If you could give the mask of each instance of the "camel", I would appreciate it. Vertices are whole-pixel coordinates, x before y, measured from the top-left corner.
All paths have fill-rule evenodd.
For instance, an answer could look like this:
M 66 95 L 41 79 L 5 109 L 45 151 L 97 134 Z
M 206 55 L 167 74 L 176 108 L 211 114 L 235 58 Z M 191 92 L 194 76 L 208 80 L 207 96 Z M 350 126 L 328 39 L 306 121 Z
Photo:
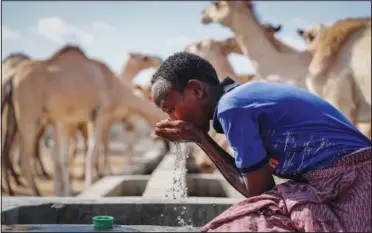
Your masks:
M 233 79 L 238 82 L 243 83 L 247 82 L 251 80 L 252 75 L 248 75 L 244 74 L 243 75 L 239 75 L 234 72 L 232 67 L 228 59 L 228 55 L 232 53 L 242 53 L 240 47 L 236 42 L 235 38 L 229 38 L 223 41 L 219 41 L 209 38 L 193 43 L 185 48 L 183 51 L 192 53 L 197 55 L 209 61 L 213 66 L 216 70 L 217 74 L 221 81 L 227 76 Z M 276 32 L 280 31 L 281 27 L 280 24 L 276 27 L 270 24 L 262 24 L 261 26 L 265 32 L 265 36 L 271 40 Z
M 213 22 L 218 22 L 224 26 L 229 27 L 235 35 L 236 40 L 243 53 L 249 58 L 256 72 L 255 73 L 268 81 L 283 82 L 298 86 L 307 90 L 305 79 L 307 68 L 311 58 L 308 52 L 299 52 L 294 50 L 295 52 L 288 51 L 282 52 L 277 49 L 275 44 L 266 37 L 262 26 L 256 17 L 252 2 L 248 1 L 217 1 L 212 3 L 202 12 L 201 18 L 202 24 L 209 24 Z M 286 69 L 290 67 L 293 69 Z
M 12 77 L 12 73 L 23 61 L 30 60 L 29 56 L 23 53 L 12 53 L 3 60 L 2 65 L 2 84 L 1 92 L 5 94 L 7 85 L 3 85 L 5 83 Z M 16 173 L 12 162 L 9 157 L 2 156 L 2 172 L 7 173 L 9 168 L 9 170 L 17 185 L 23 185 L 19 179 L 19 174 Z M 46 171 L 40 158 L 39 153 L 36 153 L 36 159 L 33 167 L 37 170 L 39 164 L 41 170 L 41 174 L 48 179 L 49 175 Z M 2 137 L 6 136 L 5 135 L 6 129 L 6 117 L 2 117 Z M 1 109 L 2 114 L 6 115 L 7 107 L 3 104 L 5 100 L 4 96 L 2 94 L 2 111 Z M 6 182 L 8 186 L 10 194 L 13 195 L 12 189 L 10 188 L 9 179 Z M 14 139 L 18 140 L 18 136 Z M 15 149 L 14 145 L 11 149 Z M 8 175 L 4 176 L 8 178 Z
M 12 76 L 13 78 L 12 74 L 21 62 L 32 59 L 29 56 L 22 53 L 14 53 L 5 58 L 2 64 L 2 93 L 4 93 L 4 88 L 8 85 L 4 85 Z M 46 171 L 41 159 L 40 154 L 40 147 L 39 142 L 42 137 L 44 138 L 44 143 L 46 146 L 50 135 L 43 133 L 48 129 L 44 126 L 38 135 L 35 146 L 35 158 L 33 166 L 36 171 L 40 166 L 41 174 L 44 178 L 49 179 L 50 175 Z M 3 170 L 5 173 L 9 169 L 12 175 L 15 180 L 17 185 L 23 185 L 19 179 L 19 174 L 16 173 L 13 165 L 10 158 L 3 156 Z M 84 140 L 85 147 L 85 151 L 87 151 L 87 140 L 86 129 L 83 124 L 79 124 L 77 129 L 82 133 Z M 2 117 L 2 124 L 4 127 L 2 127 L 2 136 L 5 137 L 4 133 L 6 132 L 6 117 Z M 10 195 L 14 195 L 13 191 L 10 185 L 8 176 L 6 174 L 6 183 L 8 187 L 8 191 Z M 11 150 L 15 149 L 14 145 L 18 144 L 19 138 L 19 133 L 14 136 L 15 141 L 10 146 Z M 5 104 L 3 104 L 5 98 L 2 98 L 2 114 L 7 115 L 7 110 Z M 76 144 L 72 140 L 71 150 L 72 154 L 76 154 Z M 18 157 L 18 165 L 21 167 L 20 163 L 21 161 Z M 95 166 L 98 167 L 98 164 Z
M 54 180 L 57 196 L 62 189 L 62 182 L 58 179 L 63 175 L 66 184 L 68 179 L 67 170 L 61 171 L 66 167 L 67 161 L 68 142 L 67 138 L 72 134 L 73 122 L 75 127 L 81 122 L 87 121 L 96 104 L 102 84 L 100 71 L 92 65 L 87 64 L 85 56 L 77 51 L 73 51 L 61 50 L 51 58 L 44 60 L 35 60 L 23 62 L 17 69 L 9 83 L 11 87 L 9 93 L 7 93 L 9 110 L 8 112 L 7 133 L 2 154 L 5 156 L 8 151 L 5 145 L 10 144 L 13 135 L 18 131 L 20 135 L 20 151 L 21 167 L 27 178 L 28 182 L 36 195 L 41 195 L 33 179 L 32 172 L 29 165 L 29 159 L 35 154 L 37 138 L 38 133 L 49 123 L 52 123 L 56 128 L 56 148 L 57 150 L 53 158 L 55 164 L 54 171 Z M 67 185 L 65 192 L 69 194 L 69 188 Z M 80 93 L 85 98 L 78 98 Z M 71 73 L 66 76 L 66 72 Z
M 166 114 L 158 108 L 153 103 L 146 99 L 133 95 L 131 87 L 122 82 L 120 78 L 116 78 L 113 72 L 104 64 L 96 60 L 92 60 L 96 65 L 100 66 L 102 71 L 107 78 L 107 85 L 109 104 L 103 109 L 102 113 L 96 116 L 96 126 L 94 130 L 94 139 L 92 145 L 89 150 L 86 165 L 86 175 L 85 184 L 87 188 L 92 182 L 91 165 L 97 156 L 100 144 L 105 142 L 107 128 L 116 120 L 121 117 L 126 116 L 129 114 L 137 114 L 142 116 L 153 127 L 160 121 L 167 118 Z
M 217 1 L 208 6 L 202 13 L 201 19 L 204 24 L 208 24 L 214 22 L 218 22 L 223 25 L 230 28 L 234 32 L 237 42 L 241 48 L 242 52 L 250 58 L 256 70 L 256 73 L 268 81 L 282 82 L 294 85 L 309 91 L 314 91 L 312 87 L 308 87 L 310 76 L 308 76 L 309 66 L 312 59 L 311 54 L 307 51 L 300 52 L 294 49 L 293 52 L 287 52 L 283 53 L 276 49 L 274 44 L 265 38 L 264 33 L 255 14 L 253 3 L 249 1 Z M 332 98 L 338 100 L 342 99 L 352 103 L 351 91 L 348 92 L 350 85 L 346 82 L 341 81 L 334 84 L 333 90 L 334 94 Z M 341 92 L 346 93 L 350 97 L 345 97 L 341 98 L 339 95 Z M 349 119 L 352 117 L 340 109 Z M 363 115 L 361 108 L 357 115 Z M 337 101 L 333 101 L 333 105 Z M 338 92 L 336 90 L 343 90 Z
M 139 72 L 143 69 L 152 66 L 159 66 L 161 61 L 159 58 L 151 56 L 144 55 L 137 53 L 130 53 L 128 57 L 129 57 L 126 65 L 123 70 L 125 74 L 130 75 L 134 75 Z M 87 144 L 88 136 L 87 127 L 87 123 L 82 123 L 77 126 L 77 129 L 81 131 L 84 141 L 84 154 L 86 154 L 88 145 Z M 69 161 L 70 165 L 73 165 L 77 154 L 76 147 L 76 141 L 70 141 L 70 149 L 69 151 L 70 157 Z M 129 122 L 124 122 L 127 120 L 123 118 L 123 123 L 125 123 L 125 131 L 129 131 L 133 130 L 133 125 Z M 42 169 L 43 174 L 47 177 L 50 176 L 46 172 L 42 164 L 37 152 L 36 154 Z M 96 166 L 99 176 L 102 176 L 98 164 L 97 160 Z M 110 167 L 108 167 L 108 163 L 105 163 L 103 168 L 105 171 L 107 167 L 109 171 L 110 174 Z M 126 80 L 130 80 L 135 77 L 125 76 Z M 48 141 L 49 137 L 44 137 L 45 141 L 44 143 Z M 39 144 L 36 145 L 36 150 L 39 151 Z M 16 177 L 17 184 L 19 182 L 18 177 Z M 14 170 L 12 166 L 10 171 Z M 15 57 L 19 60 L 19 56 Z M 107 159 L 103 160 L 107 162 Z M 40 136 L 43 134 L 41 132 Z M 10 193 L 12 196 L 12 191 Z M 106 145 L 102 145 L 105 147 Z
M 349 18 L 336 21 L 332 26 L 328 27 L 322 24 L 317 24 L 309 26 L 306 30 L 300 29 L 297 30 L 298 34 L 304 39 L 308 51 L 312 54 L 313 58 L 310 64 L 307 82 L 311 91 L 326 99 L 343 112 L 351 121 L 355 126 L 358 123 L 367 123 L 369 126 L 365 134 L 371 138 L 371 36 L 371 17 L 366 18 Z M 335 89 L 335 82 L 339 86 L 342 84 L 341 88 Z
M 32 173 L 29 166 L 29 155 L 34 154 L 36 136 L 45 124 L 50 123 L 55 127 L 56 143 L 54 157 L 55 164 L 54 171 L 54 181 L 56 194 L 67 196 L 71 193 L 68 174 L 68 148 L 70 136 L 75 133 L 78 122 L 94 122 L 94 129 L 89 123 L 89 130 L 97 133 L 96 127 L 101 131 L 107 131 L 107 127 L 102 127 L 102 122 L 107 123 L 106 118 L 112 110 L 116 110 L 116 116 L 124 117 L 130 111 L 139 113 L 149 119 L 153 123 L 165 118 L 164 113 L 159 110 L 151 103 L 147 103 L 135 96 L 112 74 L 108 77 L 107 70 L 102 69 L 102 65 L 98 65 L 95 61 L 88 59 L 78 47 L 72 46 L 65 46 L 48 59 L 35 61 L 26 61 L 18 67 L 10 82 L 10 89 L 6 97 L 9 106 L 6 136 L 2 155 L 10 152 L 8 146 L 14 134 L 18 129 L 21 139 L 20 148 L 22 164 L 22 169 L 26 174 L 28 182 L 36 195 L 41 195 L 32 177 Z M 102 135 L 96 133 L 93 142 L 94 149 L 98 148 L 96 143 L 102 141 L 102 137 L 97 138 L 97 135 Z M 88 149 L 88 161 L 92 157 Z M 153 110 L 150 115 L 146 110 Z
M 132 81 L 138 73 L 145 69 L 149 68 L 154 67 L 154 68 L 159 67 L 163 60 L 160 57 L 148 54 L 129 52 L 126 62 L 125 62 L 121 71 L 117 76 L 120 80 L 128 86 L 133 86 Z M 128 114 L 128 118 L 123 119 L 121 123 L 123 123 L 126 132 L 135 131 L 135 126 L 142 117 L 132 114 Z M 107 173 L 112 174 L 111 169 L 108 162 L 104 162 L 103 170 L 109 172 Z M 133 143 L 136 138 L 134 140 L 128 143 L 128 149 L 127 147 L 128 154 L 132 154 L 133 150 Z M 138 92 L 138 91 L 135 87 L 132 93 L 140 97 L 144 97 L 142 92 Z M 74 157 L 72 158 L 71 165 L 76 157 L 76 153 L 73 153 Z M 98 167 L 98 163 L 97 161 L 96 166 L 97 171 L 99 171 Z M 103 144 L 103 147 L 107 147 L 107 144 Z M 107 148 L 102 149 L 106 151 L 109 149 Z M 107 158 L 104 158 L 104 161 L 107 161 Z M 87 150 L 83 150 L 86 152 L 84 154 L 86 155 Z M 99 174 L 99 176 L 103 176 L 103 174 Z M 83 171 L 83 178 L 85 173 Z M 131 160 L 132 156 L 129 157 Z M 165 146 L 168 147 L 168 145 Z
M 243 54 L 241 50 L 234 37 L 232 37 L 222 41 L 219 41 L 209 38 L 193 43 L 186 47 L 183 51 L 192 53 L 202 57 L 210 62 L 216 70 L 217 74 L 221 81 L 227 76 L 234 79 L 235 81 L 243 83 L 248 82 L 255 80 L 262 80 L 262 78 L 254 74 L 236 74 L 233 70 L 232 66 L 228 60 L 228 55 L 232 53 Z M 266 33 L 266 35 L 270 41 L 274 41 L 274 42 L 279 49 L 284 52 L 289 51 L 293 51 L 289 47 L 279 41 L 275 40 L 274 34 L 280 31 L 282 25 L 274 26 L 268 23 L 262 24 L 262 26 Z M 148 82 L 140 84 L 136 84 L 134 87 L 139 95 L 151 100 L 151 84 Z M 156 57 L 152 59 L 156 62 Z
M 156 68 L 160 66 L 162 62 L 162 60 L 160 57 L 152 55 L 137 53 L 133 52 L 129 52 L 127 61 L 125 62 L 121 71 L 117 76 L 125 83 L 130 86 L 132 86 L 132 81 L 135 76 L 141 71 L 145 69 L 153 67 Z

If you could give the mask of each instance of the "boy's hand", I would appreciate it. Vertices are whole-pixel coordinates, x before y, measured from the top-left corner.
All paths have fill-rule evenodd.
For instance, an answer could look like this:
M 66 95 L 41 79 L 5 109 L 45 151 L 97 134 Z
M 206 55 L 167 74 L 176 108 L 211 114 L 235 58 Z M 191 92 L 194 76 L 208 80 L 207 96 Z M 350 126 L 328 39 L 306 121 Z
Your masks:
M 202 132 L 202 131 L 193 125 L 192 123 L 179 120 L 172 120 L 168 119 L 160 122 L 156 124 L 156 127 L 154 131 L 155 135 L 159 136 L 168 140 L 172 142 L 187 142 L 191 141 L 193 142 L 197 142 L 200 140 L 200 136 Z

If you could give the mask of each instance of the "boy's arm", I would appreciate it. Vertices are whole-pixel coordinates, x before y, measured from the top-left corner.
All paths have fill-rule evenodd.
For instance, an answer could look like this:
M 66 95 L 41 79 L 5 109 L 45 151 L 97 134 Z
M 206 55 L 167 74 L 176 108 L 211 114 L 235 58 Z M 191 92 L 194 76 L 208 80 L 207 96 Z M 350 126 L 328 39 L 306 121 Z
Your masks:
M 249 197 L 257 195 L 269 190 L 274 186 L 274 182 L 270 168 L 267 165 L 245 176 L 242 176 L 235 164 L 234 158 L 225 151 L 206 133 L 200 132 L 200 139 L 197 143 L 202 150 L 206 153 L 222 174 L 232 186 L 244 196 L 248 198 Z
M 222 174 L 233 187 L 243 195 L 246 197 L 249 197 L 248 191 L 245 185 L 244 180 L 236 166 L 233 157 L 231 156 L 225 151 L 206 133 L 200 131 L 200 141 L 197 142 L 198 146 L 206 153 L 211 160 L 216 166 Z

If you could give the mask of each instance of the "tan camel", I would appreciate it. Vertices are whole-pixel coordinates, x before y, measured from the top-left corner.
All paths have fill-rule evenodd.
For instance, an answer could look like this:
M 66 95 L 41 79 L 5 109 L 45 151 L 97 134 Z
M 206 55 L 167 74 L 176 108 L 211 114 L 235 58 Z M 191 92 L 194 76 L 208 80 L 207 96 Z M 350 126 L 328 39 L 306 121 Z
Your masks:
M 157 56 L 139 53 L 130 52 L 129 54 L 128 52 L 128 58 L 123 67 L 121 71 L 118 75 L 119 79 L 123 81 L 125 83 L 130 86 L 132 86 L 132 81 L 135 76 L 141 71 L 145 69 L 153 67 L 156 68 L 160 66 L 162 62 L 161 58 Z
M 54 184 L 57 195 L 70 195 L 71 191 L 69 182 L 68 169 L 68 153 L 69 139 L 74 134 L 79 123 L 89 121 L 95 109 L 99 109 L 99 100 L 103 99 L 102 88 L 104 84 L 100 69 L 93 65 L 85 56 L 81 50 L 71 47 L 65 47 L 46 60 L 36 60 L 23 62 L 17 69 L 11 81 L 11 90 L 9 93 L 9 108 L 15 111 L 8 111 L 8 115 L 15 115 L 7 122 L 9 131 L 10 126 L 16 126 L 20 134 L 20 154 L 22 170 L 25 174 L 31 187 L 36 195 L 41 195 L 33 179 L 32 172 L 29 165 L 29 159 L 35 154 L 37 137 L 39 133 L 47 124 L 51 123 L 55 128 L 56 143 L 55 147 L 56 151 L 53 155 L 54 167 Z M 3 155 L 8 152 L 5 147 Z
M 24 54 L 20 53 L 15 53 L 10 55 L 3 61 L 2 68 L 2 76 L 3 74 L 2 84 L 6 83 L 13 76 L 12 74 L 21 62 L 28 60 L 30 60 L 30 57 Z M 41 171 L 41 175 L 48 179 L 50 178 L 50 175 L 46 172 L 45 167 L 42 162 L 40 155 L 40 146 L 39 142 L 42 137 L 44 140 L 44 144 L 48 144 L 47 143 L 51 135 L 44 133 L 48 130 L 46 126 L 41 128 L 41 130 L 37 137 L 37 139 L 35 142 L 35 159 L 29 158 L 34 161 L 33 166 L 36 172 L 39 167 Z M 22 185 L 19 179 L 19 175 L 15 171 L 14 166 L 10 158 L 3 157 L 1 158 L 5 160 L 3 164 L 5 166 L 3 171 L 7 173 L 7 169 L 9 169 L 12 175 L 15 180 L 17 185 Z M 87 152 L 87 135 L 86 128 L 84 124 L 79 124 L 77 129 L 81 132 L 84 140 L 85 150 Z M 15 145 L 17 145 L 19 140 L 19 134 L 14 135 L 14 141 L 10 147 L 11 152 L 8 153 L 11 154 L 15 148 Z M 76 141 L 72 140 L 70 150 L 70 154 L 72 158 L 76 152 Z M 5 139 L 6 125 L 6 117 L 2 117 L 2 135 Z M 5 177 L 8 188 L 9 195 L 15 195 L 10 185 L 9 179 L 7 175 Z M 2 115 L 7 115 L 6 110 L 7 110 L 5 104 L 1 104 L 4 109 L 2 111 Z M 18 165 L 20 166 L 21 161 L 18 157 Z M 6 85 L 2 85 L 2 90 L 3 90 Z M 2 102 L 3 103 L 4 99 L 3 97 Z M 98 164 L 95 166 L 98 167 Z
M 262 26 L 256 17 L 252 2 L 248 1 L 217 1 L 210 4 L 202 13 L 202 23 L 207 24 L 214 22 L 218 22 L 225 26 L 230 28 L 235 35 L 236 40 L 244 54 L 247 55 L 256 71 L 255 73 L 268 81 L 283 82 L 295 85 L 306 89 L 305 77 L 307 72 L 307 68 L 311 58 L 308 52 L 289 52 L 291 51 L 282 52 L 275 48 L 278 47 L 266 37 Z
M 308 50 L 313 56 L 309 69 L 308 86 L 311 91 L 326 99 L 343 112 L 355 125 L 358 123 L 368 123 L 368 128 L 364 133 L 371 138 L 371 34 L 371 17 L 367 18 L 351 18 L 339 20 L 329 27 L 321 24 L 312 25 L 305 30 L 298 29 L 298 34 L 304 39 Z M 359 128 L 364 127 L 359 124 Z M 336 84 L 338 88 L 335 89 Z
M 213 3 L 202 12 L 202 22 L 206 24 L 213 22 L 218 22 L 230 28 L 234 32 L 236 39 L 244 54 L 247 55 L 254 65 L 257 73 L 268 81 L 284 82 L 308 89 L 306 80 L 312 77 L 306 78 L 309 70 L 308 68 L 312 58 L 308 51 L 300 52 L 296 51 L 283 53 L 275 49 L 274 45 L 264 37 L 264 34 L 256 17 L 252 2 L 248 1 L 219 1 Z M 343 90 L 344 94 L 351 86 L 346 82 L 341 81 L 334 84 L 334 99 L 338 98 L 337 90 Z M 346 92 L 349 97 L 344 97 L 348 102 L 352 102 L 350 95 L 351 92 Z M 343 112 L 346 115 L 350 118 L 347 113 Z M 358 112 L 358 116 L 363 113 Z
M 7 107 L 4 103 L 5 99 L 3 94 L 6 93 L 6 85 L 3 85 L 5 83 L 11 78 L 14 71 L 18 66 L 18 65 L 27 60 L 30 60 L 30 57 L 28 55 L 21 53 L 12 53 L 3 60 L 2 64 L 2 86 L 1 90 L 2 94 L 2 107 L 1 111 L 2 115 L 7 115 Z M 8 173 L 8 169 L 17 185 L 23 185 L 19 179 L 19 174 L 16 173 L 13 165 L 14 161 L 11 161 L 10 157 L 2 156 L 2 173 Z M 34 169 L 37 170 L 39 164 L 40 170 L 41 168 L 41 173 L 45 178 L 49 178 L 49 174 L 46 171 L 41 160 L 39 153 L 37 151 L 34 165 Z M 6 117 L 2 117 L 2 137 L 5 138 L 6 126 Z M 8 187 L 8 191 L 10 195 L 14 194 L 11 188 L 9 179 L 8 174 L 5 175 L 5 181 Z M 15 138 L 16 142 L 13 144 L 17 144 L 17 141 L 19 141 L 18 134 Z M 11 150 L 14 151 L 15 145 L 11 146 Z
M 135 112 L 142 115 L 153 124 L 165 118 L 165 114 L 149 101 L 145 102 L 132 94 L 129 88 L 116 78 L 112 72 L 104 65 L 95 61 L 88 59 L 78 47 L 70 46 L 65 46 L 51 57 L 45 60 L 26 62 L 21 64 L 11 81 L 11 89 L 8 100 L 11 111 L 7 115 L 13 115 L 13 121 L 8 121 L 8 127 L 16 124 L 21 136 L 21 149 L 22 169 L 26 174 L 31 187 L 36 195 L 40 194 L 32 177 L 32 173 L 28 165 L 30 155 L 35 152 L 34 144 L 36 136 L 42 126 L 50 122 L 54 125 L 56 134 L 56 145 L 54 177 L 55 188 L 57 195 L 71 195 L 68 173 L 68 158 L 67 160 L 69 137 L 76 132 L 77 123 L 94 121 L 95 126 L 93 148 L 89 150 L 86 176 L 91 174 L 90 166 L 91 158 L 96 158 L 98 146 L 104 139 L 103 135 L 107 135 L 108 122 L 125 116 L 130 112 Z M 6 141 L 12 137 L 7 135 Z M 10 152 L 5 149 L 3 154 Z
M 119 79 L 115 77 L 114 73 L 104 64 L 96 60 L 92 60 L 95 64 L 99 66 L 106 77 L 106 88 L 108 94 L 107 99 L 111 101 L 104 107 L 102 112 L 96 116 L 93 143 L 89 150 L 86 165 L 86 176 L 85 183 L 87 187 L 92 183 L 91 165 L 97 156 L 100 145 L 107 140 L 107 128 L 115 121 L 130 114 L 137 114 L 143 116 L 153 127 L 159 121 L 167 118 L 166 114 L 156 107 L 153 103 L 146 99 L 133 95 L 132 88 L 124 83 Z
M 118 74 L 118 78 L 128 86 L 132 86 L 132 81 L 138 73 L 145 69 L 153 67 L 155 68 L 160 66 L 162 59 L 157 56 L 155 56 L 148 54 L 129 52 L 128 57 L 124 65 L 120 74 Z M 143 117 L 133 114 L 128 114 L 128 118 L 122 120 L 123 125 L 126 132 L 135 131 L 135 127 L 140 119 Z M 99 176 L 103 176 L 106 172 L 111 175 L 112 173 L 109 161 L 108 163 L 108 158 L 104 158 L 103 172 L 102 175 L 98 166 L 98 158 L 96 161 L 96 168 L 98 172 Z M 134 140 L 129 142 L 127 149 L 128 154 L 133 154 L 133 148 L 134 142 L 137 138 L 133 138 Z M 133 93 L 138 96 L 143 97 L 143 93 L 139 92 L 135 87 Z M 103 150 L 106 151 L 108 150 L 108 144 L 103 144 Z M 75 159 L 74 157 L 71 162 L 71 165 Z M 133 156 L 129 156 L 130 160 Z M 85 175 L 83 171 L 83 178 Z M 72 154 L 76 156 L 76 153 Z
M 241 50 L 239 46 L 236 42 L 235 38 L 229 38 L 225 40 L 221 41 L 213 40 L 215 39 L 208 38 L 191 44 L 184 49 L 185 52 L 189 52 L 197 55 L 209 61 L 213 66 L 216 70 L 217 74 L 221 81 L 227 76 L 241 83 L 251 81 L 250 76 L 245 74 L 239 75 L 234 72 L 232 67 L 227 57 L 232 53 L 238 53 L 242 54 Z M 261 24 L 262 27 L 268 39 L 274 38 L 274 34 L 279 31 L 280 31 L 281 27 L 280 25 L 276 27 L 270 24 Z

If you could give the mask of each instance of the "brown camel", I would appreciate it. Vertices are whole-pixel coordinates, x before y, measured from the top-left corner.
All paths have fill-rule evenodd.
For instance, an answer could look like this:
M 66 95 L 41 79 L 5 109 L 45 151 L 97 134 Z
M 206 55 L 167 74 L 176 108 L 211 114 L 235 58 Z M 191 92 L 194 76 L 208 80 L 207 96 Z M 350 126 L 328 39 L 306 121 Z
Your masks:
M 3 85 L 12 77 L 12 74 L 17 67 L 23 62 L 31 59 L 28 55 L 21 53 L 12 53 L 3 60 L 2 65 L 2 88 L 1 90 L 3 94 L 6 93 L 7 85 Z M 6 173 L 10 172 L 15 181 L 17 185 L 25 185 L 20 182 L 19 175 L 15 171 L 13 163 L 9 156 L 2 156 L 2 173 Z M 39 150 L 37 150 L 36 157 L 34 161 L 34 169 L 37 171 L 40 166 L 41 174 L 44 178 L 49 178 L 49 174 L 46 171 L 40 157 Z M 8 174 L 5 175 L 5 181 L 8 187 L 8 191 L 10 195 L 14 194 L 10 186 L 10 182 Z M 7 107 L 4 103 L 5 99 L 5 95 L 2 95 L 2 116 L 7 114 Z M 2 137 L 5 137 L 6 127 L 6 117 L 2 117 Z M 16 142 L 12 143 L 16 145 L 19 140 L 18 136 L 17 134 L 15 137 Z M 15 145 L 11 145 L 11 150 L 14 151 Z M 5 190 L 3 186 L 2 185 L 2 189 Z
M 131 52 L 129 52 L 128 55 L 127 61 L 125 62 L 121 71 L 118 75 L 119 79 L 123 81 L 125 83 L 130 86 L 132 86 L 132 81 L 135 76 L 141 71 L 145 69 L 153 67 L 156 68 L 160 66 L 162 62 L 161 58 L 157 56 L 146 54 Z
M 10 90 L 8 94 L 8 103 L 9 109 L 8 113 L 7 132 L 8 136 L 5 137 L 5 144 L 9 143 L 15 133 L 19 130 L 20 138 L 20 154 L 22 171 L 24 172 L 31 187 L 35 195 L 41 195 L 33 179 L 33 175 L 29 165 L 30 158 L 35 154 L 36 148 L 37 136 L 44 127 L 50 122 L 56 129 L 56 153 L 53 153 L 54 167 L 54 182 L 57 195 L 62 195 L 62 189 L 65 195 L 70 195 L 70 189 L 68 172 L 67 168 L 68 164 L 68 151 L 69 139 L 74 134 L 79 123 L 89 121 L 94 111 L 99 100 L 103 84 L 103 79 L 99 69 L 92 64 L 79 49 L 74 49 L 70 47 L 65 47 L 46 60 L 36 60 L 23 62 L 16 70 L 10 82 Z M 4 145 L 4 150 L 3 155 L 9 152 Z M 79 96 L 84 96 L 84 98 L 79 98 Z
M 116 78 L 112 71 L 104 64 L 96 60 L 92 60 L 96 65 L 100 66 L 102 72 L 106 77 L 106 84 L 105 89 L 108 90 L 106 97 L 109 101 L 100 113 L 96 115 L 93 142 L 89 150 L 86 165 L 86 178 L 85 180 L 87 188 L 92 182 L 91 164 L 96 158 L 101 144 L 107 140 L 107 130 L 113 122 L 118 120 L 120 118 L 128 116 L 130 114 L 139 114 L 153 126 L 161 120 L 167 118 L 166 114 L 159 109 L 151 102 L 146 99 L 137 96 L 132 93 L 132 88 L 121 81 L 120 79 Z
M 70 195 L 70 186 L 68 180 L 68 159 L 67 159 L 69 139 L 75 132 L 79 122 L 94 122 L 100 133 L 94 135 L 94 142 L 101 141 L 102 137 L 96 138 L 108 128 L 103 126 L 110 120 L 127 115 L 132 110 L 143 115 L 152 123 L 165 118 L 164 114 L 151 103 L 145 103 L 140 99 L 136 98 L 111 72 L 108 79 L 106 70 L 95 61 L 88 59 L 79 48 L 72 46 L 66 46 L 46 60 L 33 61 L 22 63 L 10 82 L 10 90 L 7 97 L 10 108 L 8 115 L 11 120 L 7 122 L 8 128 L 5 144 L 11 140 L 13 134 L 19 129 L 21 137 L 21 148 L 22 170 L 26 173 L 28 181 L 36 195 L 40 194 L 32 177 L 32 173 L 28 165 L 30 154 L 34 154 L 35 150 L 34 144 L 37 134 L 46 123 L 52 123 L 56 130 L 56 146 L 54 175 L 56 194 Z M 9 153 L 9 148 L 5 147 L 2 154 Z M 96 154 L 97 143 L 93 143 L 94 148 L 93 152 Z M 87 167 L 91 168 L 88 161 Z M 149 114 L 146 110 L 152 110 Z M 114 115 L 111 110 L 115 110 Z M 88 160 L 93 156 L 88 156 Z
M 155 68 L 160 66 L 162 59 L 157 56 L 146 54 L 141 53 L 129 52 L 127 60 L 124 64 L 121 72 L 117 77 L 128 86 L 132 86 L 132 81 L 138 73 L 145 69 L 153 67 Z M 121 121 L 123 124 L 125 132 L 135 131 L 135 128 L 138 122 L 143 117 L 133 114 L 129 113 L 127 117 L 122 119 Z M 111 167 L 108 162 L 108 158 L 104 158 L 105 163 L 104 163 L 102 171 L 99 167 L 98 158 L 95 165 L 97 170 L 100 177 L 104 176 L 105 173 L 112 174 Z M 133 154 L 133 147 L 134 141 L 130 141 L 127 148 L 128 154 Z M 135 87 L 133 91 L 135 95 L 142 97 L 142 93 L 138 93 Z M 103 144 L 103 150 L 105 151 L 109 150 L 107 149 L 108 144 Z M 72 165 L 75 160 L 76 156 L 76 152 L 75 152 L 71 162 Z M 82 177 L 86 176 L 84 171 L 83 171 Z M 84 152 L 85 156 L 87 153 L 87 148 Z M 86 130 L 86 124 L 84 132 L 88 133 Z M 166 145 L 167 148 L 170 145 Z M 131 160 L 132 156 L 129 157 Z
M 308 84 L 312 91 L 326 99 L 343 112 L 354 124 L 361 123 L 368 123 L 368 129 L 364 133 L 371 138 L 371 17 L 366 18 L 351 18 L 339 20 L 329 27 L 321 24 L 312 25 L 305 30 L 298 29 L 298 33 L 304 40 L 307 46 L 307 50 L 314 56 L 309 67 L 309 73 Z M 339 87 L 335 89 L 335 83 Z

